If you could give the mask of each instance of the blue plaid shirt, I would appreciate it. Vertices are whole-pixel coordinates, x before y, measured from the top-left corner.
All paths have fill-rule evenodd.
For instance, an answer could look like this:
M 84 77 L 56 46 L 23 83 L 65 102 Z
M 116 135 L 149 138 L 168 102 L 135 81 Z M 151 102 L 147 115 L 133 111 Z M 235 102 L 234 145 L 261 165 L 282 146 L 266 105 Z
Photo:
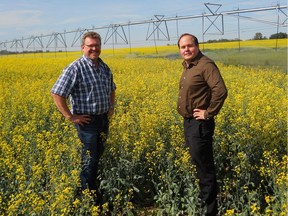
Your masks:
M 70 97 L 71 108 L 72 113 L 85 114 L 94 114 L 99 115 L 108 112 L 109 108 L 111 104 L 110 98 L 110 94 L 116 89 L 116 85 L 113 81 L 113 76 L 111 71 L 107 65 L 99 58 L 99 66 L 97 70 L 92 60 L 83 55 L 82 57 L 78 59 L 71 63 L 68 67 L 64 69 L 62 73 L 52 88 L 51 93 L 53 93 L 66 98 Z

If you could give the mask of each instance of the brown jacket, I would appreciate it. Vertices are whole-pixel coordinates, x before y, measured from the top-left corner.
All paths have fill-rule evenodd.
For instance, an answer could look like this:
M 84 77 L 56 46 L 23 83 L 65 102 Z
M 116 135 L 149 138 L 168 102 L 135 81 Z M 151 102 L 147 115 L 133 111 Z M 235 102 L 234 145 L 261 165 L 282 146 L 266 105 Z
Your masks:
M 178 103 L 177 108 L 180 115 L 187 118 L 191 118 L 192 116 L 193 109 L 197 108 L 201 109 L 206 110 L 205 114 L 205 118 L 210 118 L 218 114 L 227 96 L 227 90 L 223 79 L 218 68 L 214 62 L 199 51 L 198 55 L 194 58 L 192 62 L 187 66 L 185 62 L 183 62 L 184 70 L 180 80 L 179 86 L 179 90 Z

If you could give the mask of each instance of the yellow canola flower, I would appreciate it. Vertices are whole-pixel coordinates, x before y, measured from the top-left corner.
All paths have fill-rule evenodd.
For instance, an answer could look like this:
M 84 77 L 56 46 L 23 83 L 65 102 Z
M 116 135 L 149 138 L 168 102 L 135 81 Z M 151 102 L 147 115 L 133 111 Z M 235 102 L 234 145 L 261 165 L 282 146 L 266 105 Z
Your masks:
M 227 209 L 224 215 L 225 216 L 230 216 L 235 214 L 235 209 L 229 209 L 228 211 Z
M 8 212 L 12 215 L 50 215 L 73 214 L 72 206 L 81 211 L 86 203 L 74 198 L 75 189 L 80 185 L 79 181 L 81 145 L 73 126 L 63 119 L 52 101 L 49 91 L 64 67 L 82 53 L 74 53 L 67 57 L 61 56 L 51 59 L 51 55 L 38 58 L 31 56 L 6 56 L 0 58 L 0 154 L 0 168 L 8 184 L 3 184 L 3 190 L 7 195 L 0 196 L 0 212 Z M 110 65 L 117 87 L 115 115 L 110 119 L 110 132 L 106 146 L 106 150 L 112 158 L 127 156 L 129 162 L 141 164 L 148 170 L 150 176 L 158 176 L 163 181 L 168 179 L 163 163 L 173 159 L 173 167 L 178 171 L 194 174 L 195 170 L 191 163 L 188 149 L 183 147 L 184 141 L 182 119 L 177 112 L 176 107 L 179 79 L 182 72 L 181 59 L 108 57 L 108 51 L 103 51 L 103 59 Z M 240 161 L 239 166 L 233 167 L 239 177 L 244 172 L 252 173 L 256 170 L 260 173 L 262 180 L 272 179 L 273 193 L 282 192 L 276 195 L 285 198 L 287 186 L 287 157 L 280 156 L 281 148 L 287 144 L 282 142 L 283 134 L 286 130 L 287 102 L 286 94 L 287 86 L 287 75 L 277 70 L 218 64 L 225 80 L 229 93 L 222 110 L 216 118 L 215 140 L 217 140 L 219 152 L 215 152 L 216 156 L 227 155 L 236 161 Z M 264 150 L 259 167 L 248 166 L 250 156 L 243 149 L 252 149 Z M 222 193 L 228 197 L 233 189 L 234 182 L 228 178 L 223 180 Z M 114 200 L 115 206 L 120 206 L 125 195 L 121 190 Z M 246 207 L 257 215 L 260 210 L 257 204 Z M 177 52 L 177 47 L 161 48 L 159 52 Z M 274 194 L 266 196 L 266 202 L 275 205 Z M 89 211 L 98 214 L 99 208 L 91 205 L 87 202 Z M 226 215 L 233 215 L 237 211 L 226 205 Z M 126 207 L 132 208 L 134 204 L 127 200 Z M 151 48 L 138 51 L 142 53 L 151 52 Z M 230 149 L 232 145 L 237 145 L 237 152 Z M 256 46 L 256 42 L 248 41 L 249 46 Z M 248 186 L 243 186 L 244 192 L 249 193 Z M 208 48 L 218 49 L 218 43 Z M 126 190 L 132 196 L 133 192 L 131 188 Z M 103 164 L 110 159 L 104 156 Z M 282 203 L 281 211 L 287 207 Z M 265 194 L 258 195 L 264 200 Z M 92 198 L 87 195 L 87 200 Z
M 259 213 L 260 207 L 256 204 L 258 203 L 255 203 L 250 206 L 251 212 L 255 214 L 258 213 Z

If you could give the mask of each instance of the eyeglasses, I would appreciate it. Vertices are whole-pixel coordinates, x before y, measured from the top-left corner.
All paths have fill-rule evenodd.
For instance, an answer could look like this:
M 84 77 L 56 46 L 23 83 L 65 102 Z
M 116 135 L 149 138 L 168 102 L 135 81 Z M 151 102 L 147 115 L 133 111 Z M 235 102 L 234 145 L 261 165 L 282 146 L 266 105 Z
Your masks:
M 101 45 L 98 44 L 94 45 L 90 45 L 84 44 L 85 46 L 91 49 L 94 48 L 98 49 L 101 48 Z

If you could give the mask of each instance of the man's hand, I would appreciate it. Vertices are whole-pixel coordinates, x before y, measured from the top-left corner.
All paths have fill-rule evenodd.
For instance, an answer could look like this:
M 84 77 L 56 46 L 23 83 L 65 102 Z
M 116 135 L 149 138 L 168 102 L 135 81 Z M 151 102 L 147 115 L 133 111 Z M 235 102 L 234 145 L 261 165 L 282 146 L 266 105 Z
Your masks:
M 111 117 L 114 113 L 114 108 L 111 107 L 108 112 L 108 117 Z
M 68 118 L 69 121 L 75 124 L 78 124 L 82 126 L 85 124 L 88 124 L 90 121 L 91 120 L 89 115 L 75 115 L 77 114 L 73 115 L 69 117 Z
M 197 120 L 208 120 L 205 118 L 205 114 L 206 110 L 198 109 L 194 109 L 193 112 L 193 117 Z

